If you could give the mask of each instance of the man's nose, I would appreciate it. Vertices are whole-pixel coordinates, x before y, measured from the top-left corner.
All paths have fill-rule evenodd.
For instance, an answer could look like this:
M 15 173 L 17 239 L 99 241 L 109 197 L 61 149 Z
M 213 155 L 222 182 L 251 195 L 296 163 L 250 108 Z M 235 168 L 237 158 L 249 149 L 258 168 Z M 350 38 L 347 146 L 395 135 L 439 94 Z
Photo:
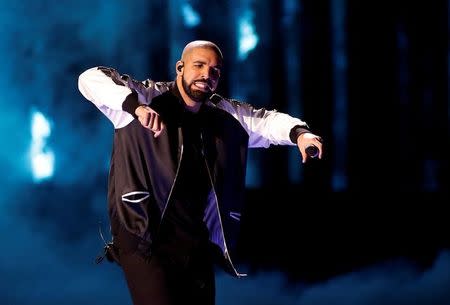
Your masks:
M 207 79 L 207 80 L 211 79 L 215 79 L 216 78 L 216 74 L 214 68 L 210 67 L 205 67 L 202 72 L 202 75 L 203 79 Z
M 208 67 L 207 67 L 203 69 L 202 74 L 202 78 L 206 80 L 209 80 L 211 76 L 211 69 Z

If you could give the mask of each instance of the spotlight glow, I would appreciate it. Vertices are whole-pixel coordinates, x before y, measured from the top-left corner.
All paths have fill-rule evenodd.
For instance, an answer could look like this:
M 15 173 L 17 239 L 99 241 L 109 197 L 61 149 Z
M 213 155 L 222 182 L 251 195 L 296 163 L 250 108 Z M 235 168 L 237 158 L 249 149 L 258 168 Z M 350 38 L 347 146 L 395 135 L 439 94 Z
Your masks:
M 184 3 L 182 6 L 182 13 L 184 21 L 185 26 L 192 28 L 198 26 L 201 22 L 201 18 L 200 16 L 193 8 L 189 3 Z
M 30 150 L 29 152 L 31 161 L 31 165 L 33 180 L 37 183 L 50 178 L 53 176 L 54 168 L 54 154 L 52 150 L 46 147 L 46 139 L 51 135 L 51 128 L 50 123 L 44 115 L 38 111 L 32 113 L 31 124 L 31 133 L 32 137 Z
M 241 16 L 238 25 L 239 40 L 238 47 L 238 59 L 242 61 L 246 59 L 250 51 L 251 51 L 258 45 L 259 38 L 255 30 L 255 27 L 252 20 L 253 19 L 253 15 L 252 11 L 248 10 Z

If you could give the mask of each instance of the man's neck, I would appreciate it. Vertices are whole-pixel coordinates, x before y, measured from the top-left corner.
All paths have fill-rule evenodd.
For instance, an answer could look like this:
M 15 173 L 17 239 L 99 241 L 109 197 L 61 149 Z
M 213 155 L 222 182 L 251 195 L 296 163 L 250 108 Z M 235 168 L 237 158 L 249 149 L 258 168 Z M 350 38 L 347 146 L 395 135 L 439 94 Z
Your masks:
M 186 100 L 183 96 L 183 100 L 185 109 L 191 112 L 196 113 L 199 111 L 202 104 L 203 103 L 196 102 L 191 100 L 191 99 Z

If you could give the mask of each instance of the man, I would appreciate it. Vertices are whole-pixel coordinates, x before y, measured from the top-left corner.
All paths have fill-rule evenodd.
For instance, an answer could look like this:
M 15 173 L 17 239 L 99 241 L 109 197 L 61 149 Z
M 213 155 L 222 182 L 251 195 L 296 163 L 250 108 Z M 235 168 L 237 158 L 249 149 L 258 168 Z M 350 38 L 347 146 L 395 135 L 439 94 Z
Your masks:
M 156 305 L 181 304 L 212 305 L 215 301 L 215 289 L 213 264 L 218 263 L 227 271 L 236 276 L 241 276 L 233 264 L 231 252 L 234 248 L 245 187 L 245 165 L 248 147 L 268 147 L 272 145 L 297 145 L 305 162 L 308 157 L 305 150 L 312 145 L 318 149 L 318 159 L 322 156 L 321 138 L 309 132 L 306 124 L 300 120 L 279 112 L 256 109 L 251 105 L 224 98 L 214 93 L 220 78 L 223 57 L 221 51 L 214 43 L 207 41 L 193 41 L 185 46 L 180 60 L 176 64 L 176 78 L 174 82 L 137 81 L 110 68 L 100 67 L 90 68 L 79 76 L 79 91 L 112 121 L 115 128 L 109 180 L 108 200 L 113 244 L 108 247 L 109 255 L 114 257 L 123 269 L 132 298 L 135 305 Z

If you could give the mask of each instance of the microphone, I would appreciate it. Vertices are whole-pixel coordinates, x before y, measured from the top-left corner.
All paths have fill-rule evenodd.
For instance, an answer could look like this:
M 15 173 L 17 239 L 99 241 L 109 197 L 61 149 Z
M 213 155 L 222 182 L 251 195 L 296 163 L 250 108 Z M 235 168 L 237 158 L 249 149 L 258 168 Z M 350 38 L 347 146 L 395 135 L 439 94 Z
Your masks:
M 314 145 L 309 145 L 311 146 L 307 146 L 305 149 L 306 154 L 311 158 L 317 158 L 319 154 L 319 149 Z

